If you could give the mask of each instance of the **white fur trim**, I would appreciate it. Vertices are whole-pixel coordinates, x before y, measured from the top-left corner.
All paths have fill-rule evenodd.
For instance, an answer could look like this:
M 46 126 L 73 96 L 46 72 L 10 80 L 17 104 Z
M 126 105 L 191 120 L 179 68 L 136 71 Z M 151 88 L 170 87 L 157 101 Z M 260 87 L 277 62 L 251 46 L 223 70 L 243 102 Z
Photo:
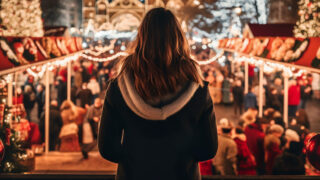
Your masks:
M 124 75 L 118 78 L 118 84 L 122 95 L 125 101 L 128 106 L 134 113 L 143 118 L 147 120 L 164 120 L 166 119 L 180 110 L 188 103 L 195 93 L 199 86 L 199 84 L 192 82 L 186 91 L 176 100 L 170 104 L 164 106 L 160 108 L 157 108 L 153 107 L 145 102 L 138 94 L 134 86 L 132 81 L 125 72 Z

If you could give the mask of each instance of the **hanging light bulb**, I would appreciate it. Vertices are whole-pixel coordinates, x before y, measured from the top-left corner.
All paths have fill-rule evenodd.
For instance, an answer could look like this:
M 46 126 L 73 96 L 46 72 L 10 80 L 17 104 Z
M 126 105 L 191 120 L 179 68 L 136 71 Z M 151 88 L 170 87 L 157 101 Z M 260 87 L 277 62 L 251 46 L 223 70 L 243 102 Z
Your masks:
M 125 51 L 126 49 L 126 48 L 123 44 L 120 48 L 120 50 Z
M 239 15 L 243 12 L 242 11 L 241 7 L 236 7 L 235 9 L 234 7 L 234 12 L 238 15 Z
M 200 1 L 198 0 L 194 0 L 193 3 L 195 5 L 200 5 Z

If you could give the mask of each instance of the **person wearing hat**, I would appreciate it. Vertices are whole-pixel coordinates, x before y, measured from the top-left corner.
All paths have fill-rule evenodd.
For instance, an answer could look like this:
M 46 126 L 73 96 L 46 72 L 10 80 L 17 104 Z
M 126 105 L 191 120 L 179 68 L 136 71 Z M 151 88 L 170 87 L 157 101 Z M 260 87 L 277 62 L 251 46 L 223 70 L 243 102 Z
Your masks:
M 274 163 L 272 169 L 272 174 L 275 175 L 305 175 L 306 170 L 305 169 L 305 161 L 304 163 L 305 158 L 302 153 L 303 145 L 297 132 L 291 129 L 287 129 L 285 132 L 286 143 L 285 148 L 283 153 L 275 158 Z
M 291 129 L 287 129 L 285 132 L 285 136 L 284 134 L 286 141 L 285 148 L 284 152 L 285 151 L 292 154 L 296 156 L 302 160 L 303 160 L 302 154 L 303 144 L 300 140 L 300 136 L 299 135 L 296 131 Z
M 282 153 L 282 150 L 280 148 L 281 141 L 280 140 L 281 137 L 284 132 L 284 131 L 283 127 L 277 124 L 272 124 L 274 125 L 271 125 L 265 138 L 264 143 L 265 153 L 266 171 L 267 174 L 271 174 L 272 173 L 272 169 L 274 162 L 275 158 Z
M 222 119 L 221 119 L 218 125 L 221 130 L 221 134 L 218 135 L 218 148 L 216 156 L 213 159 L 213 165 L 215 168 L 218 174 L 225 175 L 236 175 L 237 173 L 237 168 L 236 164 L 237 160 L 236 155 L 237 157 L 237 146 L 235 142 L 231 137 L 231 133 L 233 128 L 231 123 L 228 119 L 224 118 Z

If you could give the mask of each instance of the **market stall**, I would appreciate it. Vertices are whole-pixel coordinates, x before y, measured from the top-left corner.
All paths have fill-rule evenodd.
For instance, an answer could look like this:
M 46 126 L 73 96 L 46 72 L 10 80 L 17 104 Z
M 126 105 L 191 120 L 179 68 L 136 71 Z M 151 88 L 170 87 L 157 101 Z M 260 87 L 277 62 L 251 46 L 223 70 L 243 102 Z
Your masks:
M 71 72 L 71 61 L 78 59 L 83 50 L 82 47 L 82 38 L 74 37 L 0 37 L 0 74 L 7 82 L 7 101 L 3 103 L 10 107 L 13 105 L 13 86 L 16 85 L 17 73 L 20 71 L 26 71 L 30 74 L 41 77 L 45 76 L 45 152 L 48 153 L 49 135 L 49 116 L 50 90 L 49 71 L 55 67 L 61 65 L 67 65 L 68 69 L 68 72 Z M 67 93 L 68 99 L 70 99 L 71 79 L 71 73 L 67 73 L 68 88 Z M 38 71 L 37 67 L 42 67 Z
M 298 69 L 313 72 L 320 73 L 320 38 L 318 37 L 305 38 L 283 37 L 256 37 L 252 38 L 239 38 L 223 39 L 219 40 L 218 48 L 235 53 L 237 59 L 245 60 L 246 80 L 246 92 L 248 92 L 247 71 L 248 73 L 248 62 L 258 65 L 260 69 L 259 78 L 259 88 L 260 92 L 259 97 L 260 100 L 259 105 L 259 116 L 262 117 L 262 91 L 263 69 L 265 66 L 282 68 L 284 72 L 284 120 L 287 125 L 288 123 L 288 80 L 292 75 L 292 71 Z

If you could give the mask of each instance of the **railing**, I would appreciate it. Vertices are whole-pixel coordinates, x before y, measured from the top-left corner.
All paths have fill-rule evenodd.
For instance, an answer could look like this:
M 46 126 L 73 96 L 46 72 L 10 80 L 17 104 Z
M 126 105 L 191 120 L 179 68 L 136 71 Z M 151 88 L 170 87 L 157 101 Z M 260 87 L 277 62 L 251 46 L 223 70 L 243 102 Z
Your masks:
M 22 180 L 31 179 L 35 180 L 46 179 L 50 180 L 57 179 L 69 180 L 73 179 L 82 180 L 113 180 L 115 179 L 115 175 L 111 175 L 107 173 L 103 172 L 53 172 L 45 173 L 47 172 L 43 172 L 42 173 L 38 173 L 16 174 L 0 174 L 0 179 L 3 180 L 9 179 Z M 216 175 L 214 176 L 204 176 L 203 175 L 202 180 L 233 180 L 231 179 L 240 180 L 244 179 L 259 180 L 274 180 L 278 179 L 289 180 L 315 180 L 320 178 L 319 176 L 304 176 L 292 175 L 274 176 L 270 175 L 260 176 L 220 176 Z

